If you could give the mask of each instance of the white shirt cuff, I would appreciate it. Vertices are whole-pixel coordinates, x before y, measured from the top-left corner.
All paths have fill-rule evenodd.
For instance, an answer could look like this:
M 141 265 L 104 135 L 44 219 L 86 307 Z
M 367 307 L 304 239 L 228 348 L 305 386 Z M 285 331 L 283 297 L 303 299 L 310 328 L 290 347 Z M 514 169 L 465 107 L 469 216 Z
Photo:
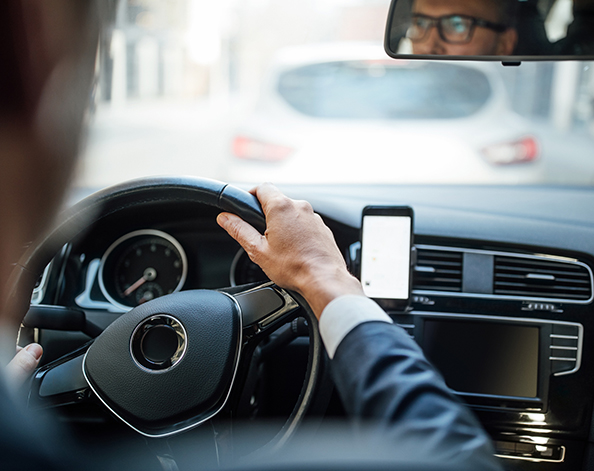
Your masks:
M 388 323 L 392 323 L 391 318 L 373 301 L 365 296 L 357 295 L 345 295 L 331 301 L 325 308 L 322 313 L 319 323 L 320 333 L 329 357 L 332 359 L 340 343 L 348 333 L 361 323 L 373 321 L 379 321 Z

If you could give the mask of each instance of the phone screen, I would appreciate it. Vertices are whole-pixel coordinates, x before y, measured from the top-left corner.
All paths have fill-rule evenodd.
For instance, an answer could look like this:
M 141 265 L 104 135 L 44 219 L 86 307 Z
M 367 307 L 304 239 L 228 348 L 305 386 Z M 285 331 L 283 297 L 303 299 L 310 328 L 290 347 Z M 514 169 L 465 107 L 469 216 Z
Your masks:
M 371 298 L 399 300 L 408 300 L 410 295 L 411 252 L 412 224 L 412 210 L 408 208 L 366 208 L 363 215 L 362 232 L 361 267 L 361 280 L 365 294 Z M 376 212 L 393 212 L 397 214 L 372 214 Z

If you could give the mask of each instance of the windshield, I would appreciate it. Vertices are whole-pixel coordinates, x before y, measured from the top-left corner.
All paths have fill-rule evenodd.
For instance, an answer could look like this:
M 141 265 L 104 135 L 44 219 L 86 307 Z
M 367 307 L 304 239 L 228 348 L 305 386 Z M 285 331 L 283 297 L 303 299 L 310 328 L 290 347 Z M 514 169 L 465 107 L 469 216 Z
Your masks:
M 387 58 L 382 45 L 389 0 L 318 0 L 314 2 L 290 2 L 286 0 L 211 1 L 201 0 L 119 0 L 114 28 L 99 47 L 97 85 L 91 98 L 89 140 L 76 176 L 76 186 L 92 190 L 133 178 L 154 175 L 193 175 L 241 183 L 362 183 L 533 184 L 590 185 L 594 183 L 594 75 L 589 62 L 557 62 L 523 63 L 518 67 L 505 67 L 498 63 L 397 61 Z

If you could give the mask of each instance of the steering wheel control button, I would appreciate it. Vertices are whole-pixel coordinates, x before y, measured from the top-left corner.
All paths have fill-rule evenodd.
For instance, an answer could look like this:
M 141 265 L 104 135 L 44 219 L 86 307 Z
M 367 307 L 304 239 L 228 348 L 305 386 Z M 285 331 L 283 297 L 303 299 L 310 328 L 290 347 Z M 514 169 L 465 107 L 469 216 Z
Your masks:
M 82 373 L 82 367 L 83 357 L 80 356 L 61 364 L 50 370 L 44 375 L 39 391 L 39 396 L 46 397 L 80 390 L 89 387 Z
M 254 324 L 260 321 L 265 317 L 279 310 L 284 304 L 283 300 L 274 289 L 268 287 L 264 288 L 259 288 L 234 296 L 241 307 L 243 315 L 243 321 L 246 326 Z
M 131 353 L 135 361 L 140 367 L 153 372 L 162 372 L 174 367 L 183 357 L 186 347 L 186 339 L 187 335 L 181 323 L 176 319 L 171 316 L 164 314 L 160 314 L 152 317 L 140 323 L 133 332 L 130 344 Z

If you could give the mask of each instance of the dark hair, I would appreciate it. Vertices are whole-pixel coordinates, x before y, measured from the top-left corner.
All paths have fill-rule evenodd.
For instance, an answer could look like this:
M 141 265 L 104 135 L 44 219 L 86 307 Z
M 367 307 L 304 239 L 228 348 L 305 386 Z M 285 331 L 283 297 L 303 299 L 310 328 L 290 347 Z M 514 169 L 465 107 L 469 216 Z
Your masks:
M 0 3 L 0 51 L 0 85 L 0 115 L 11 114 L 23 108 L 26 102 L 23 78 L 20 68 L 20 62 L 26 55 L 23 19 L 21 5 L 9 0 L 5 0 Z
M 36 18 L 26 16 L 29 14 L 26 4 L 23 0 L 0 0 L 0 65 L 0 117 L 18 115 L 27 116 L 38 97 L 30 96 L 28 83 L 35 78 L 28 76 L 26 70 L 30 68 L 32 61 L 39 60 L 28 44 L 27 29 Z M 80 34 L 84 35 L 90 29 L 114 21 L 118 0 L 64 0 L 62 6 L 74 23 L 80 27 Z M 76 47 L 76 41 L 73 41 L 73 47 Z
M 492 4 L 496 8 L 497 14 L 497 22 L 503 25 L 510 27 L 514 27 L 516 24 L 517 10 L 517 6 L 518 0 L 485 0 Z

